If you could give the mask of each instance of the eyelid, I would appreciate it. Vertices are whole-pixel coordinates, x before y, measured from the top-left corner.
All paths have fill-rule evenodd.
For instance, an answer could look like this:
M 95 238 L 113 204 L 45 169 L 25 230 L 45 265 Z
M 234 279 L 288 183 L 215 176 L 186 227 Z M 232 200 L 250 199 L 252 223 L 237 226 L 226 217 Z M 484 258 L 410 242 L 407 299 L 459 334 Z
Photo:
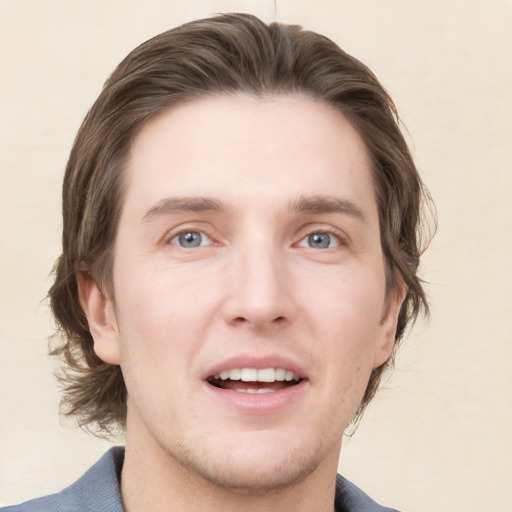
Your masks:
M 213 239 L 203 231 L 197 230 L 183 230 L 176 233 L 170 238 L 168 243 L 177 247 L 189 249 L 198 247 L 202 247 L 212 245 Z M 188 233 L 197 233 L 201 235 L 201 241 L 200 245 L 186 248 L 174 242 L 175 239 L 179 239 L 180 236 Z
M 338 243 L 334 246 L 328 248 L 331 249 L 341 246 L 348 245 L 349 241 L 349 237 L 344 232 L 337 228 L 326 226 L 325 225 L 321 226 L 316 225 L 314 226 L 308 226 L 301 230 L 300 240 L 294 245 L 301 247 L 308 247 L 306 243 L 302 244 L 310 235 L 315 234 L 327 234 L 334 238 Z
M 343 245 L 342 241 L 336 234 L 325 231 L 314 231 L 302 238 L 297 245 L 299 247 L 303 247 L 310 248 L 316 250 L 321 250 L 332 249 Z M 328 247 L 313 247 L 309 245 L 309 236 L 317 234 L 323 235 L 327 235 L 330 237 L 330 241 L 335 244 Z
M 208 243 L 202 244 L 197 247 L 204 247 L 218 244 L 217 240 L 211 233 L 212 229 L 208 229 L 208 226 L 204 226 L 204 224 L 200 225 L 193 223 L 186 222 L 180 225 L 176 226 L 167 232 L 162 239 L 163 245 L 171 245 L 178 248 L 184 249 L 185 248 L 176 243 L 172 243 L 174 239 L 181 235 L 185 233 L 190 233 L 195 232 L 200 233 L 204 237 L 208 239 Z

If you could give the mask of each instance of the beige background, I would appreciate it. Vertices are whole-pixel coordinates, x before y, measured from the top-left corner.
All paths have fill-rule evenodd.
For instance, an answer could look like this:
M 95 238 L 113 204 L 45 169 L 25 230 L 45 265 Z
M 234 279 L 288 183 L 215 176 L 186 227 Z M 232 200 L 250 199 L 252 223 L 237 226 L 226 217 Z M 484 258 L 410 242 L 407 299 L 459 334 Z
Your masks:
M 277 18 L 325 33 L 373 68 L 394 97 L 411 136 L 416 160 L 437 204 L 441 224 L 422 267 L 433 306 L 430 324 L 417 326 L 403 348 L 394 373 L 375 400 L 355 435 L 345 443 L 339 468 L 377 500 L 409 512 L 512 512 L 512 177 L 512 99 L 512 0 L 278 0 Z M 248 10 L 270 21 L 274 16 L 273 3 L 264 1 L 64 0 L 0 0 L 0 279 L 0 504 L 13 503 L 62 488 L 81 474 L 106 449 L 107 443 L 86 435 L 58 417 L 59 393 L 52 375 L 54 362 L 47 355 L 47 337 L 53 329 L 44 298 L 50 282 L 48 274 L 59 251 L 60 207 L 59 198 L 63 169 L 77 128 L 111 70 L 128 51 L 148 37 L 190 19 L 225 10 Z

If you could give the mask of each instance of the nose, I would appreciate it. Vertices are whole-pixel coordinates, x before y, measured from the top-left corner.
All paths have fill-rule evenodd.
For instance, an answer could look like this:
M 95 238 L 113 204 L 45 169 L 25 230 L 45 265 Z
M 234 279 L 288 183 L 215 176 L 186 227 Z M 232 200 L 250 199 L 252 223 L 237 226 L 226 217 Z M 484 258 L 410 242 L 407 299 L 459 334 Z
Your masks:
M 267 247 L 267 250 L 247 251 L 230 261 L 230 268 L 228 272 L 229 284 L 229 294 L 224 304 L 224 315 L 227 322 L 232 325 L 244 325 L 258 331 L 262 331 L 279 325 L 283 326 L 292 322 L 296 313 L 296 305 L 294 299 L 294 284 L 290 269 L 285 256 Z

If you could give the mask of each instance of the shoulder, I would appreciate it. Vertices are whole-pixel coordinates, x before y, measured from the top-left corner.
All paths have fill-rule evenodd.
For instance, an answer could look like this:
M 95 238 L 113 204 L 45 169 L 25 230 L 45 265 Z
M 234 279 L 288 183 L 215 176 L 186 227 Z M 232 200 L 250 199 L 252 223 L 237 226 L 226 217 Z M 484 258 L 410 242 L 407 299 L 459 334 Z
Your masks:
M 124 448 L 116 447 L 110 450 L 79 479 L 71 485 L 58 493 L 31 500 L 22 504 L 3 508 L 0 512 L 95 512 L 99 510 L 103 512 L 123 512 L 119 488 L 119 477 L 124 459 Z
M 337 475 L 336 488 L 335 508 L 336 512 L 398 512 L 397 510 L 381 506 L 355 485 L 340 475 Z

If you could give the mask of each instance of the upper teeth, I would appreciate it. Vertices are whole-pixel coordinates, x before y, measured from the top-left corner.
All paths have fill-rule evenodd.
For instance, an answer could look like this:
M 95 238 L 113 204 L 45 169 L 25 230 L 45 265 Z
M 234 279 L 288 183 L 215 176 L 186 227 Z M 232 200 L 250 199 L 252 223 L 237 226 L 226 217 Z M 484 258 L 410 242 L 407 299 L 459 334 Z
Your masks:
M 228 380 L 226 379 L 235 380 L 239 380 L 247 382 L 263 382 L 286 381 L 293 381 L 291 380 L 299 381 L 299 376 L 292 371 L 279 368 L 267 368 L 263 369 L 247 368 L 240 369 L 236 369 L 226 370 L 214 375 L 214 379 Z

